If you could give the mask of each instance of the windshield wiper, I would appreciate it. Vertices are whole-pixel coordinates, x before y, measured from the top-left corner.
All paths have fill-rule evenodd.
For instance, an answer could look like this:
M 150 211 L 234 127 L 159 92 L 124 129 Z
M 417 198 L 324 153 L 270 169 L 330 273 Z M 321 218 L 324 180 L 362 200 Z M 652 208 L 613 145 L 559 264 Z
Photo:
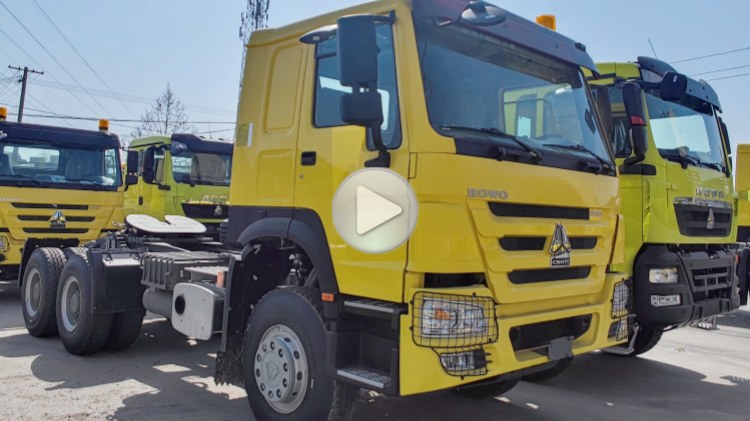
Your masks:
M 501 138 L 510 140 L 522 147 L 535 162 L 537 162 L 543 159 L 543 154 L 540 150 L 511 134 L 502 131 L 496 128 L 480 128 L 464 126 L 447 125 L 439 127 L 444 130 L 460 130 L 480 133 Z
M 16 174 L 12 175 L 6 174 L 2 174 L 4 175 L 0 175 L 0 177 L 6 177 L 10 179 L 19 179 L 16 181 L 27 181 L 39 187 L 47 187 L 47 184 L 42 181 L 35 178 L 31 176 L 25 175 Z
M 584 146 L 579 144 L 544 144 L 545 147 L 552 147 L 561 149 L 570 150 L 586 153 L 594 158 L 599 162 L 600 166 L 597 173 L 611 173 L 613 169 L 611 163 L 600 156 L 591 150 Z
M 684 170 L 688 165 L 692 165 L 700 168 L 703 164 L 701 160 L 697 158 L 693 157 L 689 155 L 677 153 L 678 154 L 668 153 L 663 153 L 663 157 L 668 160 L 671 160 L 680 163 Z

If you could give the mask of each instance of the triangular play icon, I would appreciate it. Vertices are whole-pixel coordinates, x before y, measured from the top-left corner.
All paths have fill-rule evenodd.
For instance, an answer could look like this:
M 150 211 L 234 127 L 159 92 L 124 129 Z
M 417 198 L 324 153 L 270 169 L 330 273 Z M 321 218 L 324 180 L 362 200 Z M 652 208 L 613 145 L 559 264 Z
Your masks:
M 403 212 L 403 208 L 395 203 L 389 200 L 369 189 L 363 186 L 358 186 L 356 196 L 356 230 L 358 235 L 363 235 L 399 215 Z

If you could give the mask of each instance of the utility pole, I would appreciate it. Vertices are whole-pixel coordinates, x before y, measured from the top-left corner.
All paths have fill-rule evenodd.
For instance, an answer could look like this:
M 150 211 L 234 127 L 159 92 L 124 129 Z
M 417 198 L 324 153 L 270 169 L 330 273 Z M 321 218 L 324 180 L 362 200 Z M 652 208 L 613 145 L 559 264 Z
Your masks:
M 29 72 L 37 74 L 44 74 L 44 72 L 37 71 L 33 69 L 29 69 L 26 65 L 22 68 L 18 67 L 9 66 L 7 67 L 14 70 L 23 71 L 23 75 L 21 81 L 22 85 L 19 108 L 18 115 L 18 123 L 22 122 L 26 91 L 27 81 Z
M 268 12 L 270 0 L 247 0 L 247 6 L 245 12 L 241 14 L 241 25 L 239 29 L 239 36 L 243 43 L 243 51 L 241 64 L 240 87 L 242 82 L 242 78 L 244 71 L 245 60 L 247 51 L 246 47 L 249 40 L 250 36 L 255 29 L 267 28 Z

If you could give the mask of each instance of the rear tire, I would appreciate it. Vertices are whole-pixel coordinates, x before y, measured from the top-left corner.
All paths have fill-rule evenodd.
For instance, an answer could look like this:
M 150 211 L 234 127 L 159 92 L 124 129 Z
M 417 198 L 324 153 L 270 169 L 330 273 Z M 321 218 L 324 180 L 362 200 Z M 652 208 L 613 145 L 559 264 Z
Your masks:
M 455 394 L 464 398 L 478 400 L 498 396 L 509 391 L 519 383 L 521 379 L 519 378 L 504 381 L 502 382 L 466 388 L 462 388 L 460 387 L 453 390 Z
M 108 337 L 112 323 L 112 314 L 93 314 L 92 292 L 93 282 L 87 259 L 79 254 L 75 254 L 70 257 L 61 274 L 57 294 L 57 323 L 60 337 L 67 351 L 76 355 L 88 355 L 101 351 Z
M 272 290 L 259 301 L 248 321 L 243 342 L 242 360 L 244 384 L 250 405 L 257 419 L 265 421 L 319 421 L 339 419 L 348 419 L 358 394 L 358 388 L 335 380 L 326 375 L 326 332 L 322 317 L 322 306 L 319 294 L 315 289 L 299 287 Z
M 553 378 L 561 374 L 569 367 L 573 360 L 572 356 L 571 358 L 562 359 L 557 361 L 556 365 L 550 368 L 543 371 L 537 372 L 523 377 L 523 380 L 531 382 L 542 382 Z
M 137 340 L 140 333 L 143 320 L 145 316 L 145 311 L 139 311 L 135 312 L 129 312 L 117 313 L 112 316 L 112 322 L 103 350 L 114 352 L 124 350 L 133 345 Z
M 37 337 L 44 337 L 55 336 L 58 332 L 56 318 L 56 304 L 57 288 L 61 273 L 66 262 L 65 256 L 61 250 L 56 248 L 39 248 L 33 251 L 28 261 L 24 272 L 21 292 L 22 296 L 21 304 L 25 325 L 30 335 Z

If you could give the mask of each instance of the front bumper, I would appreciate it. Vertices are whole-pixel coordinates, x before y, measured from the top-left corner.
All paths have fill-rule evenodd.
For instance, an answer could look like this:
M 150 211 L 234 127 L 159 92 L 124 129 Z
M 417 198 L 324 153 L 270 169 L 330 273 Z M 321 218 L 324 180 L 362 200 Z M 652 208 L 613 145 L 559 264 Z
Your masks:
M 739 307 L 738 280 L 736 274 L 736 256 L 731 251 L 718 249 L 710 252 L 704 251 L 672 251 L 663 245 L 647 245 L 636 262 L 634 274 L 635 314 L 640 325 L 655 328 L 664 328 L 681 325 L 708 317 L 733 311 Z M 678 271 L 678 282 L 670 284 L 653 284 L 649 282 L 649 269 L 675 267 Z M 652 304 L 652 297 L 664 297 L 667 296 L 679 296 L 679 304 L 656 306 Z
M 533 311 L 511 316 L 503 316 L 503 304 L 496 304 L 497 339 L 488 343 L 466 346 L 454 342 L 452 347 L 439 348 L 421 343 L 414 333 L 417 328 L 414 324 L 413 315 L 420 310 L 414 308 L 415 300 L 411 299 L 409 314 L 401 316 L 399 365 L 400 369 L 400 395 L 408 395 L 452 388 L 479 381 L 492 379 L 505 374 L 548 363 L 557 359 L 617 345 L 623 342 L 625 337 L 612 334 L 612 328 L 623 316 L 613 317 L 613 290 L 616 283 L 625 281 L 628 276 L 621 274 L 608 274 L 602 292 L 594 297 L 588 296 L 577 305 L 545 311 Z M 479 359 L 486 362 L 485 369 L 465 375 L 450 374 L 441 363 L 440 355 L 477 351 L 485 357 Z M 408 296 L 413 297 L 419 293 L 459 294 L 463 296 L 491 297 L 490 289 L 479 286 L 474 287 L 441 289 L 411 289 Z M 562 339 L 563 352 L 559 351 Z M 539 332 L 547 335 L 545 340 Z

